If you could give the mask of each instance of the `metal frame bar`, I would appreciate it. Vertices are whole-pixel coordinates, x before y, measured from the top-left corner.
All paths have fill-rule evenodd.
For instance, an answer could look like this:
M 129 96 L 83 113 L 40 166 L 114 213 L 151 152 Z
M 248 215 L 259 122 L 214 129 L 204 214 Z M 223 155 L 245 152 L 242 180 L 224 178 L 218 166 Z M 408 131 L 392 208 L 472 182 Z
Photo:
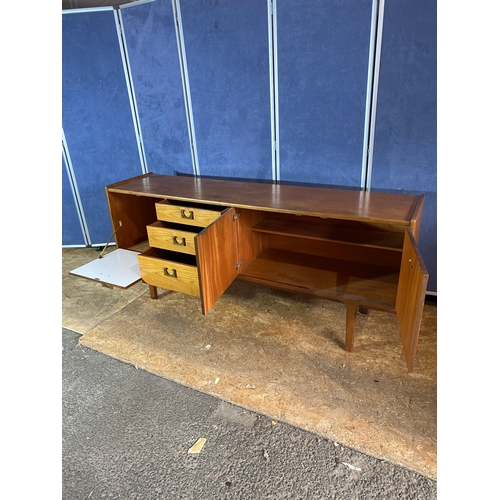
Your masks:
M 189 137 L 190 136 L 191 152 L 194 176 L 199 176 L 200 174 L 195 130 L 190 88 L 186 54 L 182 24 L 182 20 L 180 4 L 179 0 L 172 0 L 172 4 L 177 41 L 179 58 L 183 88 Z
M 76 14 L 80 13 L 97 12 L 110 10 L 114 10 L 112 6 L 106 6 L 106 7 L 84 8 L 70 9 L 66 9 L 62 10 L 62 14 Z
M 364 190 L 370 191 L 371 187 L 375 129 L 376 123 L 376 115 L 380 66 L 383 28 L 385 0 L 373 0 L 371 33 L 369 67 L 368 73 L 367 96 L 365 119 L 365 125 L 364 148 L 361 187 Z
M 277 0 L 268 0 L 268 34 L 269 56 L 270 92 L 271 130 L 272 158 L 272 180 L 276 183 L 280 183 L 280 159 L 279 136 L 279 105 L 278 82 L 277 24 L 277 9 L 276 5 Z
M 156 1 L 157 0 L 138 0 L 127 4 L 121 5 L 119 7 L 120 10 L 126 8 L 133 7 L 144 4 L 149 3 Z
M 367 167 L 368 158 L 370 155 L 369 143 L 370 125 L 370 119 L 372 103 L 373 83 L 373 71 L 375 55 L 377 20 L 378 0 L 372 0 L 372 14 L 371 21 L 370 40 L 368 64 L 367 91 L 366 92 L 365 120 L 364 130 L 363 153 L 362 166 L 361 189 L 366 189 Z
M 91 246 L 90 234 L 85 217 L 83 207 L 79 193 L 69 151 L 66 140 L 64 130 L 62 130 L 62 150 L 68 176 L 73 195 L 83 236 L 84 236 L 85 246 Z M 66 245 L 64 246 L 68 247 L 70 246 Z

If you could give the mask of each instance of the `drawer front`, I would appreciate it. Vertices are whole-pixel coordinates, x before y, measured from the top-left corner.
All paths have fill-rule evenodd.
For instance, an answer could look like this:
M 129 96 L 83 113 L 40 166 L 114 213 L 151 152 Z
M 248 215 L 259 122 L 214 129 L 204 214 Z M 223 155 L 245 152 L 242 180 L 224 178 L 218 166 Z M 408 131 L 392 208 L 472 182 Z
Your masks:
M 149 244 L 152 247 L 158 248 L 195 255 L 195 247 L 194 238 L 197 233 L 163 227 L 162 222 L 158 222 L 148 226 L 147 229 Z
M 157 216 L 159 220 L 201 227 L 206 227 L 220 217 L 222 211 L 202 209 L 196 207 L 182 206 L 161 202 L 156 204 L 156 208 Z
M 141 277 L 147 284 L 182 293 L 199 297 L 200 291 L 197 267 L 145 255 L 139 255 L 138 258 Z

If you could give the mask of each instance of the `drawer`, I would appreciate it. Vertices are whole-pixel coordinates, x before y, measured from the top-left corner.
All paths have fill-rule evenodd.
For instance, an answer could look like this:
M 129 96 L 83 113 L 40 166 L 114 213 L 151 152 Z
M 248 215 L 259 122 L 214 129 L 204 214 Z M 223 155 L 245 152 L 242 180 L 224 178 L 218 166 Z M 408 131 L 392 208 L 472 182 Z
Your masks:
M 139 266 L 142 280 L 147 284 L 174 291 L 200 297 L 200 290 L 198 274 L 198 270 L 196 266 L 196 258 L 192 256 L 155 248 L 150 248 L 138 256 Z
M 208 208 L 204 208 L 204 205 L 194 204 L 184 204 L 180 205 L 176 204 L 172 204 L 169 200 L 165 200 L 156 204 L 156 209 L 157 217 L 159 220 L 172 222 L 182 224 L 191 225 L 199 227 L 206 227 L 219 218 L 225 207 L 219 207 L 207 206 Z
M 174 224 L 172 224 L 160 221 L 157 221 L 147 227 L 149 246 L 157 248 L 169 250 L 195 255 L 195 246 L 194 239 L 197 234 L 197 231 L 187 231 L 184 226 L 179 227 Z

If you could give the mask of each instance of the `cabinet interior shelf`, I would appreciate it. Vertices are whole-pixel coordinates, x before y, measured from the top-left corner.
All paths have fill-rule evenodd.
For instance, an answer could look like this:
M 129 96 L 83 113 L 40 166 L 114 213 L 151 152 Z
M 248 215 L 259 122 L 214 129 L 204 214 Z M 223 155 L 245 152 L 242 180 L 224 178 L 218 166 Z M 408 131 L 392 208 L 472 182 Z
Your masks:
M 317 240 L 351 244 L 360 246 L 402 251 L 404 235 L 402 232 L 386 230 L 360 222 L 344 223 L 338 220 L 333 222 L 329 220 L 314 222 L 300 218 L 295 219 L 269 216 L 258 223 L 252 229 L 257 232 Z
M 243 269 L 239 277 L 246 280 L 279 288 L 309 293 L 318 296 L 331 299 L 339 298 L 350 299 L 363 303 L 377 304 L 383 310 L 394 310 L 396 299 L 399 275 L 399 270 L 393 268 L 378 266 L 324 257 L 313 257 L 307 254 L 268 248 Z

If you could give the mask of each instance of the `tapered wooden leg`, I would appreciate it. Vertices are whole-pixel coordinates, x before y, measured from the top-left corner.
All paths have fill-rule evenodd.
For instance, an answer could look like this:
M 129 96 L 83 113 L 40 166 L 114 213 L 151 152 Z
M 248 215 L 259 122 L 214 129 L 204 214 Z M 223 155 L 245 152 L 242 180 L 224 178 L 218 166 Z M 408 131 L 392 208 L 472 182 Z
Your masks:
M 147 285 L 149 286 L 150 296 L 153 299 L 158 299 L 157 287 L 152 285 Z
M 346 332 L 345 351 L 351 352 L 353 348 L 356 318 L 357 309 L 358 309 L 356 305 L 346 305 Z

